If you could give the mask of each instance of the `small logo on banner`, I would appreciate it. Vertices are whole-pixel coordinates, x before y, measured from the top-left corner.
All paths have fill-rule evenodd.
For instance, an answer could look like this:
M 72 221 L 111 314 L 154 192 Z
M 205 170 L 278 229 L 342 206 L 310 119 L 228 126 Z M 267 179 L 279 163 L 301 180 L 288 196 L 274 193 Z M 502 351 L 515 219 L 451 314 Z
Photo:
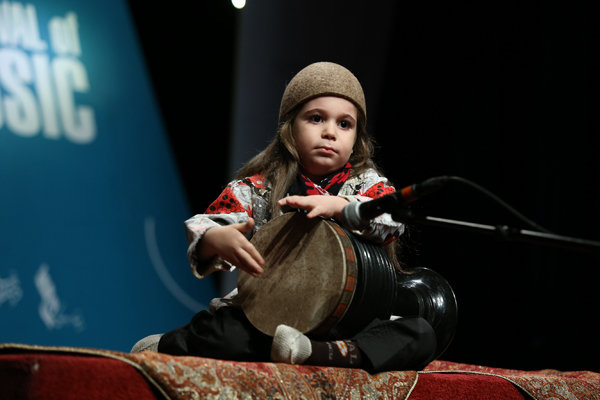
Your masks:
M 0 276 L 0 306 L 7 302 L 13 307 L 17 305 L 22 298 L 23 294 L 18 276 L 14 272 L 10 276 L 4 279 Z
M 42 264 L 35 274 L 34 279 L 35 285 L 41 297 L 41 301 L 38 309 L 40 318 L 49 330 L 61 329 L 69 325 L 79 331 L 84 330 L 84 321 L 82 316 L 76 313 L 69 315 L 64 312 L 64 307 L 57 294 L 56 287 L 50 275 L 48 265 Z

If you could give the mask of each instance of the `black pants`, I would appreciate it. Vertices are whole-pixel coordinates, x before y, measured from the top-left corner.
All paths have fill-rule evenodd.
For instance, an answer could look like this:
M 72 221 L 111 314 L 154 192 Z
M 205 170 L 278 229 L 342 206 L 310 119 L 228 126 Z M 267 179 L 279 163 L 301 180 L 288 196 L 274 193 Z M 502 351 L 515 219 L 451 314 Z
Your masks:
M 270 361 L 270 351 L 272 338 L 256 329 L 247 319 L 242 311 L 233 307 L 221 307 L 213 315 L 207 311 L 202 311 L 195 315 L 191 322 L 184 326 L 164 334 L 159 343 L 157 351 L 174 355 L 188 355 L 238 361 Z M 418 370 L 424 368 L 433 358 L 436 348 L 436 338 L 432 327 L 423 318 L 407 318 L 392 321 L 388 320 L 375 320 L 352 338 L 339 338 L 354 340 L 364 356 L 365 364 L 361 367 L 372 372 L 377 372 L 393 370 Z

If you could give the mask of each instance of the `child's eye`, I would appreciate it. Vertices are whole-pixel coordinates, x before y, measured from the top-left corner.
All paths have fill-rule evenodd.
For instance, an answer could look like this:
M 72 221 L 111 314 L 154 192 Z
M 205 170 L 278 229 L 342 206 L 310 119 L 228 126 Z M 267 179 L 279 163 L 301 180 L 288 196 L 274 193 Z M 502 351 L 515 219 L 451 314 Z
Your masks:
M 319 123 L 323 121 L 323 118 L 319 115 L 316 114 L 311 116 L 310 115 L 309 120 L 312 122 Z
M 339 122 L 339 126 L 344 129 L 349 129 L 351 127 L 351 123 L 349 121 L 343 120 Z

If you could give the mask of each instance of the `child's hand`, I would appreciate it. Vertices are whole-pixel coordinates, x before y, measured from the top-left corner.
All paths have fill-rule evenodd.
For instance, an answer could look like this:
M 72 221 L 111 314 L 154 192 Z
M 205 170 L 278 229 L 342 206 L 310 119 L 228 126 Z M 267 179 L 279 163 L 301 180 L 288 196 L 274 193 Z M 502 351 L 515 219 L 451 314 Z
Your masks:
M 206 232 L 200 244 L 200 257 L 207 259 L 217 255 L 246 272 L 256 277 L 264 271 L 261 267 L 264 263 L 264 260 L 258 251 L 250 241 L 242 234 L 249 231 L 254 227 L 254 220 L 250 217 L 247 222 L 243 223 L 213 227 Z
M 348 204 L 348 201 L 342 197 L 334 196 L 312 195 L 307 196 L 290 196 L 279 200 L 278 202 L 279 206 L 287 205 L 294 208 L 302 209 L 308 211 L 307 217 L 312 218 L 316 217 L 333 218 L 339 219 L 343 208 Z

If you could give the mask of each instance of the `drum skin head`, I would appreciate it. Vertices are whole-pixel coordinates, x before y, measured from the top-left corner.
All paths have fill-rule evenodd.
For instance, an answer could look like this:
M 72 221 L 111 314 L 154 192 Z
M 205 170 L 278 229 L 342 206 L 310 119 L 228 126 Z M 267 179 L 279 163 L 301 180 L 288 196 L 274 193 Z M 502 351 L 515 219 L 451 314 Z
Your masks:
M 238 300 L 246 316 L 255 327 L 265 334 L 273 336 L 277 326 L 283 324 L 293 327 L 304 333 L 308 333 L 317 328 L 327 317 L 333 313 L 340 300 L 340 295 L 346 284 L 346 261 L 344 248 L 331 223 L 320 218 L 309 219 L 302 213 L 294 212 L 285 214 L 274 219 L 259 230 L 251 241 L 265 259 L 264 272 L 257 279 L 240 270 L 238 277 Z

